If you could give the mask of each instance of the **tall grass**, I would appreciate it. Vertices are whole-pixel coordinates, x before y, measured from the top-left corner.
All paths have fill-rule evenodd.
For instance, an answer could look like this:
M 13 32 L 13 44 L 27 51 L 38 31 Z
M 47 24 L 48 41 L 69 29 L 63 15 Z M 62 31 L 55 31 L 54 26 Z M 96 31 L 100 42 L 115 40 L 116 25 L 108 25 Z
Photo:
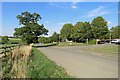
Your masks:
M 31 53 L 31 47 L 29 46 L 22 46 L 19 48 L 17 48 L 12 51 L 12 52 L 6 54 L 8 54 L 7 57 L 3 58 L 3 59 L 2 63 L 3 61 L 2 66 L 3 64 L 2 68 L 3 68 L 1 72 L 3 74 L 2 77 L 4 78 L 5 77 L 20 78 L 26 78 L 27 76 L 26 77 L 27 71 L 27 61 Z

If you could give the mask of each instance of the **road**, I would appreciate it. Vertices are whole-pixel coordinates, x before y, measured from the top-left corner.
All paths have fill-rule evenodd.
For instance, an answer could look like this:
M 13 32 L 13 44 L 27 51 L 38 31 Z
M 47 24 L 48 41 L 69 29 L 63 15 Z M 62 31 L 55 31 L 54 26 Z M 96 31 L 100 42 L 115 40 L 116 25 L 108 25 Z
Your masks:
M 77 47 L 47 47 L 39 48 L 41 52 L 43 52 L 50 60 L 54 61 L 59 65 L 65 68 L 66 71 L 70 74 L 76 77 L 77 78 L 117 78 L 118 76 L 118 62 L 117 58 L 115 59 L 111 58 L 98 55 L 93 54 L 87 51 L 85 51 L 79 46 L 80 47 L 75 46 Z

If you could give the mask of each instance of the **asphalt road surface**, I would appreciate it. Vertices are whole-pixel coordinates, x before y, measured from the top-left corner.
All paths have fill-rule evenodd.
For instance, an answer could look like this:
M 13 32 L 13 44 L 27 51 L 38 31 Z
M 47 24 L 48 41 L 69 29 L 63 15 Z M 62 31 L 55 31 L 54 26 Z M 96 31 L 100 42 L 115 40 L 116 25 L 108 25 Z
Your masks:
M 39 48 L 41 52 L 43 52 L 50 60 L 54 61 L 59 65 L 65 68 L 66 71 L 70 74 L 77 78 L 118 78 L 118 62 L 117 58 L 115 59 L 111 58 L 98 55 L 92 54 L 90 52 L 82 50 L 80 46 L 76 47 L 45 47 Z

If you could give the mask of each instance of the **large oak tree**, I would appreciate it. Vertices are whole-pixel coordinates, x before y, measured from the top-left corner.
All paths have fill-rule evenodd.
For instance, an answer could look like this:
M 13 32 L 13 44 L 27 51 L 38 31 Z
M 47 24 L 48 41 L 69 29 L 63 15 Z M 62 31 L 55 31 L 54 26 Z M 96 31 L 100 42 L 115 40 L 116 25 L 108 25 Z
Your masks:
M 19 20 L 20 25 L 22 25 L 22 27 L 13 29 L 15 30 L 14 35 L 14 36 L 19 37 L 23 40 L 27 42 L 28 44 L 33 43 L 37 43 L 38 41 L 38 36 L 43 35 L 41 34 L 47 35 L 48 31 L 49 30 L 45 29 L 43 24 L 40 25 L 38 22 L 41 18 L 42 19 L 40 15 L 36 13 L 33 13 L 33 14 L 29 12 L 24 12 L 19 15 L 17 15 L 17 19 Z

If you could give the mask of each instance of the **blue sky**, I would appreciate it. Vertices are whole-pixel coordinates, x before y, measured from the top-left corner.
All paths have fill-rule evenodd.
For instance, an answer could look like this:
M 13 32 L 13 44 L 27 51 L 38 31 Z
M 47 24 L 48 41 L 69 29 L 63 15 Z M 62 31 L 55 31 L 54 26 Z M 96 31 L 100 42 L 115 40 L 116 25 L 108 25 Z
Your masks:
M 109 28 L 113 27 L 111 26 L 116 26 L 118 23 L 118 3 L 116 2 L 35 2 L 2 2 L 2 34 L 0 34 L 1 35 L 5 35 L 12 36 L 12 35 L 14 32 L 14 28 L 19 27 L 21 26 L 18 21 L 16 17 L 17 15 L 21 14 L 21 12 L 27 11 L 33 13 L 35 12 L 40 14 L 42 18 L 39 22 L 40 24 L 44 24 L 45 28 L 47 28 L 49 31 L 48 36 L 53 35 L 51 34 L 55 31 L 59 33 L 60 29 L 62 28 L 63 24 L 68 23 L 72 23 L 73 25 L 77 22 L 82 21 L 89 21 L 91 22 L 95 17 L 99 16 L 103 16 L 106 20 L 108 23 Z

